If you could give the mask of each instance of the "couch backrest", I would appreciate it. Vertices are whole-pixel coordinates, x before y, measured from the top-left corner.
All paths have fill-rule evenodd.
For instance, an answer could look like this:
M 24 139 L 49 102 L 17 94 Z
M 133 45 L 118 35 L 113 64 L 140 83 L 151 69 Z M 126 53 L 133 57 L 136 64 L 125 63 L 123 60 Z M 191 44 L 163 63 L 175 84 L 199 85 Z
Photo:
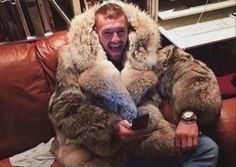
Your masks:
M 51 138 L 54 134 L 52 126 L 47 114 L 48 102 L 49 99 L 54 87 L 55 77 L 54 79 L 57 62 L 57 51 L 66 41 L 66 32 L 60 32 L 49 37 L 30 42 L 11 44 L 0 46 L 0 122 L 0 159 L 4 158 L 23 151 Z
M 54 134 L 52 126 L 47 114 L 48 102 L 50 96 L 53 91 L 55 82 L 55 74 L 57 63 L 57 50 L 66 42 L 66 32 L 62 32 L 52 35 L 52 36 L 35 41 L 15 44 L 9 44 L 0 46 L 0 159 L 8 157 L 37 145 L 41 142 L 45 142 L 51 138 Z M 235 86 L 231 89 L 229 90 L 227 85 L 231 85 L 235 79 L 236 73 L 226 75 L 217 78 L 221 87 L 222 95 L 224 95 L 225 88 L 227 88 L 227 94 L 229 91 L 231 97 L 236 95 Z M 172 121 L 171 113 L 166 112 L 170 119 Z M 228 93 L 226 97 L 229 97 Z

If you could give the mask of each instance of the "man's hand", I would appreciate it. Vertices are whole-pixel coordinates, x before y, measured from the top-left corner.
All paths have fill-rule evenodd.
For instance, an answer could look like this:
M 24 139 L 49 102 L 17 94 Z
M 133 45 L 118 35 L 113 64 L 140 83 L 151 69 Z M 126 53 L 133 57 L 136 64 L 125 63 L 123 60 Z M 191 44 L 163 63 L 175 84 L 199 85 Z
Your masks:
M 135 130 L 135 131 L 131 129 L 132 124 L 131 124 L 126 120 L 122 120 L 118 122 L 117 126 L 118 130 L 117 134 L 118 138 L 124 142 L 127 142 L 139 139 L 143 137 L 145 133 L 144 132 L 143 130 Z
M 195 148 L 198 143 L 198 126 L 196 122 L 197 121 L 189 122 L 185 122 L 182 120 L 181 119 L 177 126 L 175 134 L 175 150 L 178 155 L 180 155 L 184 152 Z

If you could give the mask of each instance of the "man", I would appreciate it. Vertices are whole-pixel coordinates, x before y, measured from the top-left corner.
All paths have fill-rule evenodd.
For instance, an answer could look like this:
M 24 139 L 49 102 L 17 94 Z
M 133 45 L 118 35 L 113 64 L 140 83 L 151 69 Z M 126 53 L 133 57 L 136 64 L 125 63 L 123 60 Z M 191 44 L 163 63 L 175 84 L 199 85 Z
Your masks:
M 123 62 L 125 48 L 127 44 L 128 38 L 128 24 L 126 16 L 122 13 L 121 9 L 116 9 L 119 11 L 113 11 L 116 7 L 111 6 L 109 10 L 109 6 L 106 8 L 101 8 L 96 14 L 96 26 L 99 37 L 100 42 L 107 54 L 109 60 L 113 62 L 117 67 L 117 68 L 121 68 L 122 60 Z M 199 131 L 198 126 L 196 120 L 187 123 L 183 120 L 180 120 L 177 126 L 176 131 L 175 143 L 176 149 L 176 153 L 179 155 L 190 150 L 195 150 L 197 147 L 197 151 L 192 151 L 195 153 L 191 153 L 190 152 L 191 156 L 185 156 L 189 159 L 187 159 L 183 162 L 183 166 L 187 166 L 191 167 L 196 166 L 200 167 L 207 166 L 215 166 L 217 161 L 218 154 L 218 150 L 217 145 L 206 136 L 202 136 L 198 139 L 198 135 Z M 124 120 L 118 123 L 118 137 L 122 140 L 126 142 L 131 141 L 137 139 L 143 135 L 138 131 L 131 131 L 131 124 Z M 205 154 L 201 153 L 205 152 Z
M 118 69 L 122 69 L 123 64 L 122 64 L 124 57 L 124 53 L 127 46 L 128 38 L 128 24 L 127 19 L 122 10 L 117 6 L 111 6 L 110 10 L 108 5 L 106 9 L 105 6 L 101 8 L 96 12 L 95 23 L 96 30 L 98 34 L 100 42 L 107 54 L 108 60 L 110 60 Z M 127 120 L 123 120 L 118 123 L 118 137 L 124 141 L 131 141 L 140 137 L 142 137 L 142 133 L 138 131 L 132 131 L 131 129 L 131 125 Z M 106 14 L 109 10 L 111 12 L 110 16 Z
M 216 165 L 218 157 L 218 148 L 214 141 L 207 137 L 201 134 L 199 136 L 199 130 L 197 120 L 202 118 L 197 118 L 197 113 L 190 111 L 183 111 L 181 114 L 177 124 L 174 141 L 176 156 L 172 157 L 164 158 L 164 164 L 170 166 L 169 162 L 174 165 L 180 165 L 184 167 L 213 167 Z M 103 5 L 95 11 L 95 26 L 93 28 L 98 35 L 98 39 L 109 61 L 113 63 L 117 69 L 121 71 L 123 68 L 128 45 L 130 45 L 129 35 L 130 31 L 140 31 L 132 26 L 134 21 L 124 13 L 124 9 L 115 3 L 108 3 Z M 81 133 L 77 133 L 77 126 L 83 126 L 78 120 L 74 120 L 76 116 L 69 118 L 65 111 L 71 112 L 72 115 L 77 106 L 76 112 L 85 112 L 78 109 L 77 101 L 81 100 L 83 96 L 80 92 L 77 93 L 80 88 L 75 84 L 76 80 L 73 76 L 76 71 L 67 64 L 59 64 L 59 69 L 63 67 L 65 73 L 59 70 L 60 74 L 58 76 L 59 85 L 51 99 L 50 111 L 50 117 L 58 133 L 63 134 L 72 139 L 76 138 Z M 131 129 L 132 124 L 126 120 L 120 120 L 118 119 L 113 122 L 111 120 L 107 126 L 112 126 L 117 138 L 126 143 L 132 142 L 142 138 L 146 135 L 140 130 L 135 131 Z M 70 45 L 74 45 L 73 49 L 66 50 L 74 55 L 82 53 L 82 45 L 76 43 L 76 38 L 82 38 L 84 33 L 88 33 L 87 30 L 77 29 L 76 25 L 78 25 L 75 20 L 71 27 L 71 32 L 69 35 L 69 41 L 73 41 Z M 93 21 L 90 21 L 89 18 L 94 11 L 91 12 L 82 16 L 77 20 L 89 20 L 87 25 L 92 25 Z M 142 161 L 136 160 L 131 162 L 130 165 L 141 166 Z M 72 57 L 75 66 L 79 66 L 78 61 L 75 57 Z M 99 136 L 93 137 L 90 140 L 99 140 Z M 92 51 L 100 48 L 92 46 Z M 105 130 L 99 129 L 102 134 L 106 133 Z M 69 125 L 64 123 L 66 120 L 70 120 Z M 156 25 L 153 23 L 153 29 L 157 30 Z M 149 21 L 141 17 L 142 22 Z M 91 117 L 90 121 L 91 125 L 93 120 Z M 67 89 L 69 84 L 71 90 Z M 91 43 L 96 42 L 92 39 Z M 62 54 L 70 54 L 65 52 Z M 217 115 L 217 111 L 213 114 Z M 94 110 L 94 115 L 97 115 Z M 160 162 L 163 162 L 163 157 Z M 68 80 L 64 81 L 66 77 Z M 77 46 L 79 49 L 75 49 Z M 84 107 L 83 110 L 87 110 Z

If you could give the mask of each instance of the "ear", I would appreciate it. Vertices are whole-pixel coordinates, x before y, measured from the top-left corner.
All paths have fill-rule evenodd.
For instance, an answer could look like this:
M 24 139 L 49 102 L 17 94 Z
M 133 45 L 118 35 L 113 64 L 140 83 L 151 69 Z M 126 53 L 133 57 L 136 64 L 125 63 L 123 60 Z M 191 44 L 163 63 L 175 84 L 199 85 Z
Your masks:
M 158 32 L 153 32 L 147 35 L 147 39 L 145 41 L 144 46 L 146 51 L 149 52 L 157 52 L 157 50 L 161 47 L 160 36 Z
M 175 55 L 178 56 L 182 57 L 183 59 L 183 57 L 190 58 L 191 56 L 191 54 L 187 52 L 182 49 L 178 48 L 176 48 L 175 51 Z
M 138 36 L 136 32 L 134 31 L 130 31 L 129 34 L 129 48 L 132 52 L 136 49 L 136 45 L 138 40 Z
M 131 58 L 133 54 L 136 49 L 137 45 L 137 39 L 138 41 L 137 37 L 138 39 L 136 32 L 132 31 L 130 31 L 129 34 L 129 41 L 126 54 L 125 56 L 126 60 L 127 58 Z
M 161 50 L 162 53 L 168 57 L 169 57 L 175 53 L 175 50 L 178 48 L 174 45 L 169 45 L 167 46 L 162 49 Z

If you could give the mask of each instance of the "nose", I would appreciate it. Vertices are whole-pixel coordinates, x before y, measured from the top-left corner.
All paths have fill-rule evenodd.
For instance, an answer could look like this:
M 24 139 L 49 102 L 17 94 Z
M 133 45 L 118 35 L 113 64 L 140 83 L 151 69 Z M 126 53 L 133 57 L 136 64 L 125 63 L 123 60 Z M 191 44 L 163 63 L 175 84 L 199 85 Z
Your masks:
M 120 39 L 117 33 L 115 32 L 114 31 L 112 38 L 112 42 L 116 42 L 120 41 Z

